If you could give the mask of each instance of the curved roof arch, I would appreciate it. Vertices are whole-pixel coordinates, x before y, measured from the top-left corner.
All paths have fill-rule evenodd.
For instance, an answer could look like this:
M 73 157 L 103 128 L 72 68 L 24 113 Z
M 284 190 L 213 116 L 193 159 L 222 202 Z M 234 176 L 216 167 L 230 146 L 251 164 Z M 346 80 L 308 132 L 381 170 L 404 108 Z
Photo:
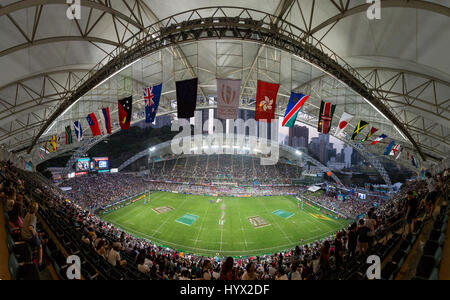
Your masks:
M 272 20 L 275 24 L 282 19 L 292 23 L 305 33 L 305 39 L 310 41 L 314 38 L 343 58 L 374 87 L 374 94 L 400 122 L 429 158 L 439 160 L 448 155 L 448 148 L 450 93 L 448 89 L 450 62 L 446 59 L 450 41 L 450 8 L 444 3 L 435 0 L 417 1 L 382 0 L 382 20 L 369 21 L 364 14 L 368 5 L 365 0 L 346 1 L 280 0 L 252 0 L 245 2 L 245 7 L 259 10 L 279 17 Z M 243 1 L 199 0 L 192 1 L 134 0 L 103 2 L 82 0 L 82 20 L 69 20 L 66 16 L 67 4 L 65 0 L 33 0 L 25 1 L 9 0 L 0 7 L 0 27 L 6 37 L 0 48 L 0 65 L 12 72 L 0 75 L 0 140 L 9 150 L 23 150 L 36 138 L 45 126 L 47 120 L 67 98 L 70 94 L 91 76 L 93 72 L 136 41 L 133 36 L 148 35 L 152 24 L 167 17 L 197 8 L 222 5 L 233 6 L 243 6 Z M 210 58 L 216 53 L 209 53 L 204 56 L 211 64 L 194 63 L 189 48 L 176 46 L 161 52 L 174 57 L 174 62 L 185 66 L 162 79 L 171 80 L 184 72 L 185 76 L 198 76 L 200 72 L 211 75 L 218 69 L 217 59 Z M 270 78 L 270 72 L 259 70 L 260 59 L 268 47 L 261 46 L 252 56 L 245 56 L 238 68 L 230 68 L 226 74 L 241 74 L 248 95 L 252 93 L 255 75 L 250 71 L 258 69 L 256 77 L 263 76 Z M 87 109 L 94 107 L 93 100 L 105 103 L 108 93 L 100 88 L 87 94 L 88 101 L 82 101 Z M 200 92 L 205 99 L 213 96 L 211 80 L 204 80 Z M 323 75 L 320 70 L 313 70 L 306 76 L 300 78 L 297 86 Z M 71 69 L 71 65 L 97 65 L 92 71 Z M 46 72 L 57 68 L 68 69 L 67 76 Z M 367 107 L 359 103 L 355 111 L 362 111 L 361 116 L 369 115 Z M 148 81 L 136 76 L 134 70 L 128 77 L 137 82 Z M 352 104 L 354 95 L 349 96 L 344 93 L 343 97 L 349 97 L 345 110 Z M 337 100 L 340 89 L 330 89 Z M 212 47 L 204 47 L 199 50 L 211 51 Z M 117 89 L 108 96 L 120 94 Z M 313 105 L 308 112 L 315 114 Z M 285 68 L 285 63 L 280 63 L 281 68 Z M 39 74 L 30 79 L 30 74 Z M 74 106 L 79 111 L 85 110 Z M 45 89 L 41 85 L 45 81 Z

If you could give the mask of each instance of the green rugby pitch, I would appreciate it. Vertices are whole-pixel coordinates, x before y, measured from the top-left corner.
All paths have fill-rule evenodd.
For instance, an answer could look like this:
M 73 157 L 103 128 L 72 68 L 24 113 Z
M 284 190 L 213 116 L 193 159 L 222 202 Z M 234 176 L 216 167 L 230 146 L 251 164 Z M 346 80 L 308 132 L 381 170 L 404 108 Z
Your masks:
M 328 218 L 324 220 L 318 219 L 311 214 L 321 214 L 317 211 L 305 205 L 305 210 L 298 209 L 296 197 L 290 196 L 256 197 L 248 198 L 221 197 L 222 203 L 216 203 L 217 197 L 189 195 L 160 192 L 156 192 L 151 195 L 151 203 L 144 205 L 144 199 L 118 210 L 103 216 L 103 219 L 117 226 L 123 230 L 139 238 L 143 238 L 159 245 L 172 248 L 184 252 L 210 256 L 248 256 L 269 254 L 293 248 L 303 240 L 308 243 L 323 239 L 348 226 L 348 221 Z M 256 227 L 248 221 L 253 217 L 259 217 L 266 221 L 271 226 Z M 174 209 L 161 214 L 156 213 L 154 209 L 169 207 Z M 223 226 L 219 224 L 223 217 L 224 222 Z M 225 205 L 225 210 L 220 209 Z M 214 199 L 214 203 L 209 202 Z

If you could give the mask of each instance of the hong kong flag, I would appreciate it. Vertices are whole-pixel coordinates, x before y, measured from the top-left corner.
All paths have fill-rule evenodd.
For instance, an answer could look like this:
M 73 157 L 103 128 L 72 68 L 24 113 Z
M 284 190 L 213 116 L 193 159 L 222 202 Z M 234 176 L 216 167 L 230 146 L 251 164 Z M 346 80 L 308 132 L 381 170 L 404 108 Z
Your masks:
M 264 121 L 270 123 L 275 119 L 275 113 L 277 96 L 280 85 L 278 84 L 269 83 L 261 81 L 258 81 L 256 101 L 256 105 L 255 120 L 258 121 Z
M 101 132 L 99 124 L 96 116 L 95 113 L 92 113 L 87 116 L 87 121 L 91 129 L 92 133 L 94 137 L 97 136 L 101 135 Z

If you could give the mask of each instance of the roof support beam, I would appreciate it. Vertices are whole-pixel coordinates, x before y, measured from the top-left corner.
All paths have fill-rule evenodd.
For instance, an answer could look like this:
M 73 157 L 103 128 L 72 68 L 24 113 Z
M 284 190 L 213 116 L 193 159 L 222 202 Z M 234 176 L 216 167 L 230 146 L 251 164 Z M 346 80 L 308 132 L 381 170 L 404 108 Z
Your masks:
M 381 8 L 409 8 L 420 9 L 429 11 L 449 17 L 450 17 L 450 8 L 442 5 L 426 1 L 418 0 L 381 0 Z M 338 14 L 330 18 L 317 26 L 311 30 L 310 34 L 313 35 L 324 28 L 337 22 L 347 17 L 357 14 L 362 13 L 367 11 L 372 4 L 371 3 L 367 4 L 364 4 L 345 10 Z

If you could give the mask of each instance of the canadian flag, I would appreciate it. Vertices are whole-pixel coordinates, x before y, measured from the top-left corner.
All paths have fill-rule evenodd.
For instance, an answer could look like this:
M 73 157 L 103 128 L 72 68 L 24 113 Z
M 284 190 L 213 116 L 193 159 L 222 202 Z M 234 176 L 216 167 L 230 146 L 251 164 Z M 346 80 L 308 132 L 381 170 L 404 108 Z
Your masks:
M 258 121 L 265 121 L 271 123 L 274 118 L 275 120 L 275 113 L 277 96 L 280 85 L 278 84 L 269 83 L 261 81 L 258 81 L 256 101 L 256 105 L 255 120 Z
M 340 136 L 344 131 L 346 127 L 347 127 L 349 123 L 354 117 L 354 116 L 349 114 L 345 112 L 344 112 L 342 116 L 338 125 L 338 127 L 336 131 L 336 136 Z

